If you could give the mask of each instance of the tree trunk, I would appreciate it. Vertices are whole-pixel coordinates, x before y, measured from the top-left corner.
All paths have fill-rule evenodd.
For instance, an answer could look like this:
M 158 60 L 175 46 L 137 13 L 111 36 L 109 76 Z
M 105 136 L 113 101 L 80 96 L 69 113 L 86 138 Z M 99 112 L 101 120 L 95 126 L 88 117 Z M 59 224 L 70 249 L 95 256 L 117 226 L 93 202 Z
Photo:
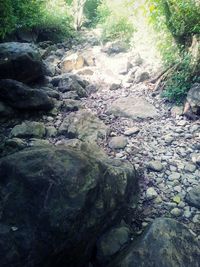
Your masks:
M 80 30 L 81 26 L 82 26 L 83 18 L 83 11 L 86 0 L 74 0 L 73 2 L 74 18 L 74 27 L 76 30 Z

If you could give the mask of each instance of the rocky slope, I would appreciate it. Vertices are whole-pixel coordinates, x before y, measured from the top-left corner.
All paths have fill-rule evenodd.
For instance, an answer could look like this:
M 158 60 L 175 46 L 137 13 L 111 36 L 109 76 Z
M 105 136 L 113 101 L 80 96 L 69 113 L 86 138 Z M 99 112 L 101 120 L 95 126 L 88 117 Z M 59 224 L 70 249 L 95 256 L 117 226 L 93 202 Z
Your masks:
M 88 35 L 85 42 L 74 44 L 71 48 L 68 42 L 55 45 L 48 42 L 39 43 L 37 47 L 29 44 L 9 43 L 0 45 L 0 70 L 1 74 L 0 89 L 0 105 L 1 123 L 0 132 L 1 148 L 0 171 L 0 188 L 1 194 L 0 207 L 1 263 L 6 266 L 91 266 L 197 266 L 200 259 L 199 242 L 200 229 L 199 192 L 200 164 L 200 121 L 190 121 L 183 116 L 181 108 L 172 106 L 151 89 L 148 79 L 155 74 L 155 67 L 133 51 L 125 52 L 120 43 L 111 44 L 103 48 L 93 35 Z M 188 98 L 198 112 L 198 89 L 192 89 Z M 188 259 L 185 259 L 185 251 L 190 247 Z M 156 235 L 162 229 L 163 235 Z M 163 258 L 163 250 L 168 252 Z M 147 257 L 151 257 L 151 261 L 146 262 Z M 179 249 L 174 249 L 181 243 Z

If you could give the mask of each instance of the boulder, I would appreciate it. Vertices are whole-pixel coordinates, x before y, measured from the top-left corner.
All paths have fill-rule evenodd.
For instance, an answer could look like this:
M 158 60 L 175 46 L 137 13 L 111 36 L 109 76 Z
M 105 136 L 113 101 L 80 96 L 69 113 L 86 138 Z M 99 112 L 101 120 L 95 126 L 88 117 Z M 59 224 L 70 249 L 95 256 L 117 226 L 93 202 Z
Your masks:
M 142 119 L 153 118 L 157 116 L 158 114 L 155 107 L 150 103 L 145 100 L 145 99 L 141 97 L 135 98 L 137 97 L 128 96 L 130 97 L 122 97 L 113 102 L 111 106 L 108 110 L 108 113 L 117 116 L 122 117 L 126 117 L 134 119 Z
M 84 57 L 82 55 L 75 53 L 73 54 L 72 54 L 68 56 L 64 57 L 61 63 L 61 68 L 63 73 L 68 72 L 72 72 L 70 71 L 81 69 L 84 65 L 85 64 Z
M 195 83 L 191 88 L 188 93 L 187 96 L 187 101 L 189 104 L 192 110 L 192 112 L 198 115 L 200 114 L 200 83 Z
M 190 266 L 197 267 L 199 266 L 200 258 L 200 243 L 186 226 L 172 219 L 166 218 L 157 218 L 151 225 L 143 234 L 134 241 L 128 250 L 121 253 L 111 264 L 106 266 L 113 267 L 128 267 L 132 266 L 143 267 L 175 267 L 177 266 L 186 267 Z
M 7 104 L 0 101 L 0 117 L 13 117 L 15 113 L 15 111 L 9 106 Z
M 79 97 L 87 97 L 88 95 L 87 91 L 86 91 L 85 87 L 82 86 L 77 80 L 75 76 L 65 76 L 64 78 L 59 81 L 58 86 L 58 90 L 63 93 L 71 91 L 73 91 L 77 93 Z
M 0 81 L 0 100 L 4 102 L 12 107 L 16 109 L 23 110 L 32 111 L 36 110 L 37 111 L 47 111 L 53 108 L 54 106 L 52 99 L 48 97 L 44 90 L 37 89 L 33 89 L 26 85 L 22 83 L 15 80 L 5 79 L 1 80 Z
M 46 131 L 45 127 L 43 123 L 39 122 L 26 121 L 19 125 L 17 125 L 12 129 L 11 133 L 11 137 L 19 137 L 24 138 L 28 137 L 29 138 L 33 137 L 40 138 L 44 136 L 46 132 Z
M 37 47 L 32 44 L 24 43 L 13 42 L 4 43 L 0 44 L 0 79 L 12 79 L 23 82 L 28 83 L 35 81 L 44 76 L 44 66 L 39 53 Z
M 131 164 L 107 159 L 101 160 L 79 149 L 69 149 L 62 145 L 55 147 L 50 145 L 46 146 L 29 148 L 0 159 L 0 202 L 1 206 L 0 229 L 0 261 L 2 267 L 10 266 L 15 267 L 51 267 L 76 266 L 83 267 L 88 266 L 97 238 L 109 227 L 126 213 L 126 208 L 134 204 L 138 189 L 136 172 Z
M 83 141 L 87 140 L 90 141 L 95 141 L 99 138 L 105 138 L 107 132 L 107 128 L 106 125 L 93 114 L 91 112 L 84 110 L 80 110 L 77 112 L 73 112 L 71 113 L 66 117 L 61 125 L 58 130 L 59 134 L 67 136 L 69 138 L 77 138 Z

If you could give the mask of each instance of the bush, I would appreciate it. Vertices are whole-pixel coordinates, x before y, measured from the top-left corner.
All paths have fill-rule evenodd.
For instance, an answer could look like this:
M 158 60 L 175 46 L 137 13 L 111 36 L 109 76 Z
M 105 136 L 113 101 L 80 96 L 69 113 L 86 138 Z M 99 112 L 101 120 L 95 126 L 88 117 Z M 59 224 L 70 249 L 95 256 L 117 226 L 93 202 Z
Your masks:
M 0 20 L 1 24 L 0 29 L 0 38 L 3 38 L 7 35 L 15 31 L 23 29 L 30 30 L 47 30 L 50 34 L 54 35 L 65 36 L 71 35 L 72 31 L 72 17 L 70 13 L 70 9 L 64 0 L 60 0 L 56 1 L 51 0 L 45 1 L 47 0 L 5 0 L 5 2 L 0 4 L 1 17 Z
M 179 104 L 183 102 L 186 97 L 187 93 L 191 87 L 192 84 L 200 81 L 198 76 L 193 76 L 191 66 L 191 59 L 190 54 L 184 52 L 181 58 L 177 64 L 177 70 L 173 72 L 171 76 L 168 79 L 165 85 L 165 91 L 163 92 L 163 96 L 168 98 L 170 100 L 175 102 Z
M 132 23 L 129 22 L 127 18 L 123 17 L 114 18 L 114 16 L 110 16 L 112 17 L 108 17 L 105 22 L 102 26 L 103 31 L 102 36 L 102 41 L 104 42 L 116 40 L 124 41 L 125 42 L 129 44 L 134 32 L 134 28 L 132 24 Z

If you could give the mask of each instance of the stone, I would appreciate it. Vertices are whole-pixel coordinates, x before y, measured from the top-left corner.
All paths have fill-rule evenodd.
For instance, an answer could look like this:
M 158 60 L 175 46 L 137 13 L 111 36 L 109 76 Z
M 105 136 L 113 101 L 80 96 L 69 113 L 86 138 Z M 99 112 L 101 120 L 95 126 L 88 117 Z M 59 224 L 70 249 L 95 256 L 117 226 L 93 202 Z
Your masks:
M 130 237 L 130 230 L 129 228 L 125 226 L 120 226 L 122 227 L 115 227 L 112 229 L 103 234 L 97 243 L 97 256 L 98 262 L 102 263 L 100 264 L 105 264 L 107 259 L 112 256 L 116 253 L 120 251 L 125 245 L 129 241 Z
M 44 136 L 46 132 L 46 130 L 44 124 L 40 122 L 28 121 L 26 121 L 19 125 L 16 125 L 12 130 L 10 135 L 12 136 L 10 137 L 19 137 L 24 138 L 28 137 L 29 138 L 33 137 L 40 138 Z
M 161 162 L 159 161 L 153 161 L 149 162 L 147 167 L 149 170 L 157 172 L 161 172 L 163 170 L 163 166 Z
M 33 82 L 44 76 L 45 71 L 44 66 L 39 51 L 35 45 L 26 43 L 10 42 L 5 43 L 0 43 L 0 79 L 13 79 L 22 82 L 28 83 Z
M 46 127 L 46 136 L 49 137 L 55 137 L 57 134 L 57 129 L 53 126 L 50 126 Z
M 49 145 L 49 141 L 47 140 L 36 138 L 31 138 L 30 141 L 29 146 L 34 147 L 50 146 Z
M 173 197 L 173 202 L 177 203 L 178 205 L 181 201 L 181 197 L 178 195 L 177 195 Z
M 85 62 L 84 61 L 84 57 L 81 55 L 77 53 L 73 53 L 75 54 L 72 54 L 63 58 L 61 64 L 61 68 L 63 73 L 67 72 L 71 72 L 71 71 L 80 69 L 84 66 Z
M 86 88 L 81 85 L 77 80 L 75 76 L 65 76 L 59 81 L 58 86 L 58 90 L 63 93 L 72 91 L 78 93 L 76 94 L 80 97 L 87 97 L 88 95 L 88 91 L 87 93 Z
M 149 79 L 150 77 L 149 73 L 145 71 L 138 69 L 140 70 L 136 71 L 135 76 L 135 82 L 138 83 L 143 82 Z
M 62 110 L 67 111 L 78 111 L 82 106 L 80 101 L 71 99 L 67 99 L 63 100 Z
M 109 88 L 111 91 L 115 91 L 121 88 L 121 83 L 115 83 L 111 84 L 110 88 Z
M 42 90 L 37 89 L 33 89 L 26 85 L 20 82 L 14 80 L 4 79 L 0 81 L 0 99 L 7 104 L 13 108 L 21 110 L 32 111 L 47 111 L 53 108 L 54 104 L 51 98 L 49 98 L 47 94 Z
M 168 179 L 171 181 L 180 179 L 181 175 L 181 174 L 177 172 L 173 172 L 169 175 Z
M 127 136 L 131 136 L 140 132 L 140 129 L 137 127 L 131 127 L 133 128 L 129 128 L 125 130 L 124 135 Z
M 183 114 L 183 106 L 173 106 L 171 110 L 171 112 L 172 116 L 177 117 L 175 116 L 179 116 Z
M 128 143 L 127 138 L 123 136 L 115 136 L 117 137 L 112 137 L 108 145 L 111 149 L 121 149 L 125 148 Z
M 185 199 L 186 201 L 189 205 L 197 208 L 200 209 L 200 186 L 198 186 L 200 185 L 196 186 L 190 190 L 187 194 Z
M 55 147 L 50 145 L 29 148 L 0 159 L 0 186 L 1 204 L 0 243 L 1 252 L 0 257 L 1 266 L 11 266 L 15 267 L 22 266 L 30 267 L 37 266 L 88 266 L 97 240 L 102 232 L 104 232 L 116 222 L 125 215 L 127 209 L 136 202 L 138 190 L 138 179 L 135 170 L 131 164 L 105 158 L 101 160 L 87 151 L 59 146 Z
M 153 187 L 149 187 L 146 192 L 146 198 L 149 200 L 155 199 L 158 195 L 158 194 L 154 188 Z
M 198 115 L 200 114 L 200 83 L 197 83 L 193 84 L 193 85 L 188 92 L 187 97 L 187 101 L 189 104 L 192 110 L 192 112 Z
M 8 105 L 7 104 L 0 101 L 0 117 L 13 117 L 15 113 L 15 111 Z
M 84 67 L 83 69 L 78 71 L 77 74 L 80 75 L 85 75 L 92 76 L 94 73 L 94 69 L 93 69 L 90 67 Z
M 133 119 L 141 119 L 154 118 L 158 116 L 158 114 L 155 107 L 144 99 L 145 98 L 140 97 L 136 98 L 137 97 L 122 97 L 113 102 L 111 106 L 108 110 L 108 114 L 112 114 L 116 116 L 123 117 L 125 117 Z
M 188 172 L 194 173 L 196 169 L 196 166 L 195 165 L 190 163 L 186 163 L 185 167 L 185 171 Z
M 143 234 L 139 236 L 136 240 L 132 242 L 128 249 L 114 258 L 109 267 L 130 267 L 134 266 L 143 267 L 168 267 L 177 266 L 186 267 L 190 266 L 197 267 L 199 266 L 200 242 L 191 232 L 184 224 L 180 223 L 175 220 L 168 218 L 156 218 L 151 225 L 146 228 Z
M 105 124 L 93 114 L 91 112 L 84 110 L 78 110 L 80 111 L 70 113 L 64 120 L 58 130 L 59 135 L 64 135 L 68 137 L 69 138 L 77 138 L 83 141 L 87 140 L 90 141 L 97 141 L 98 138 L 105 138 L 107 132 L 107 128 Z
M 176 217 L 179 217 L 182 213 L 182 211 L 178 208 L 173 208 L 170 213 L 172 213 L 170 214 Z
M 169 145 L 174 141 L 174 137 L 170 135 L 165 135 L 164 138 L 165 142 Z

